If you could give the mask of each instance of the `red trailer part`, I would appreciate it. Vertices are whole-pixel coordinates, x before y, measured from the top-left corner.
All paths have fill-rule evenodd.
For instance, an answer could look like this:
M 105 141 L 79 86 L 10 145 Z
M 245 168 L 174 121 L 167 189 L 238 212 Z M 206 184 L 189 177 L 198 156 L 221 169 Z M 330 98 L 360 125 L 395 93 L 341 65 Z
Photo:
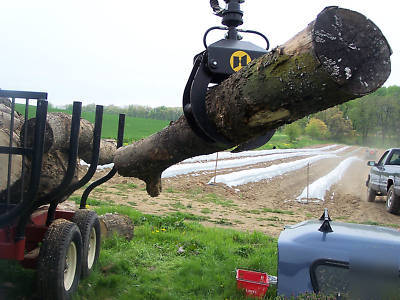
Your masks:
M 58 204 L 74 191 L 84 186 L 91 179 L 95 172 L 98 164 L 103 110 L 103 106 L 96 106 L 96 115 L 93 135 L 92 158 L 86 174 L 76 183 L 72 183 L 76 165 L 79 144 L 78 140 L 80 127 L 81 107 L 81 102 L 74 102 L 73 107 L 70 134 L 68 165 L 62 182 L 53 190 L 47 194 L 38 197 L 38 189 L 40 181 L 43 155 L 44 151 L 47 110 L 47 93 L 28 92 L 0 90 L 0 98 L 9 99 L 10 120 L 8 133 L 10 138 L 8 145 L 0 144 L 0 155 L 6 155 L 6 183 L 0 186 L 0 259 L 15 260 L 20 261 L 24 267 L 37 269 L 38 275 L 38 293 L 41 299 L 70 299 L 77 288 L 80 277 L 88 276 L 98 258 L 100 250 L 100 224 L 96 213 L 86 209 L 86 201 L 89 194 L 94 188 L 111 178 L 117 172 L 114 168 L 104 177 L 92 183 L 83 193 L 80 204 L 80 209 L 76 211 L 57 209 Z M 16 99 L 23 99 L 25 115 L 22 124 L 21 131 L 26 132 L 20 138 L 14 139 L 14 133 L 16 110 Z M 123 145 L 124 115 L 120 115 L 118 130 L 117 148 Z M 27 123 L 29 111 L 35 109 L 36 118 L 33 133 L 28 131 Z M 19 157 L 21 169 L 19 178 L 12 180 L 15 157 Z M 28 134 L 33 134 L 33 145 L 28 145 L 27 138 Z

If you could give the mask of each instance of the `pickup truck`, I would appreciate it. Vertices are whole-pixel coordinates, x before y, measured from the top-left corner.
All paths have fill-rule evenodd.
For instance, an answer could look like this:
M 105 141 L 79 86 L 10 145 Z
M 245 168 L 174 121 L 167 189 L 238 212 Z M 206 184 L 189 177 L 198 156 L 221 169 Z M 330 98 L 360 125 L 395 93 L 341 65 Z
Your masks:
M 283 299 L 400 299 L 400 230 L 378 226 L 347 223 L 332 221 L 326 209 L 324 213 L 319 220 L 309 220 L 294 225 L 286 226 L 278 238 L 278 265 L 277 288 L 278 295 Z M 321 293 L 327 297 L 311 297 L 311 293 Z
M 377 163 L 374 161 L 369 161 L 367 166 L 372 166 L 365 185 L 368 187 L 367 198 L 368 202 L 373 202 L 377 196 L 386 196 L 386 210 L 391 213 L 396 214 L 400 213 L 400 148 L 393 148 L 387 150 L 382 156 Z
M 246 295 L 254 295 L 263 288 L 264 293 L 271 284 L 277 284 L 277 292 L 280 299 L 400 299 L 400 229 L 389 228 L 378 226 L 339 222 L 331 220 L 326 208 L 319 220 L 309 220 L 293 225 L 285 226 L 278 239 L 278 277 L 272 276 L 265 273 L 259 273 L 260 282 L 255 282 L 250 277 L 247 281 Z M 242 280 L 237 273 L 237 279 Z M 318 296 L 311 296 L 314 292 Z M 252 284 L 256 284 L 257 288 Z

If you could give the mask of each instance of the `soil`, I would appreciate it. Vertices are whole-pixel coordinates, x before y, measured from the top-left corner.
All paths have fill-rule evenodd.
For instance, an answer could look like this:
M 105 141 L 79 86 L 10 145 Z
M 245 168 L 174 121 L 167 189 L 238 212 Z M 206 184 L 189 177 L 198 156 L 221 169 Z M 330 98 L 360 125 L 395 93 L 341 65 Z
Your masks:
M 338 221 L 353 222 L 382 225 L 400 228 L 400 216 L 388 213 L 385 209 L 385 197 L 377 197 L 376 201 L 372 203 L 367 202 L 365 182 L 369 171 L 365 156 L 365 148 L 351 147 L 345 151 L 338 153 L 338 157 L 320 160 L 310 166 L 308 182 L 312 183 L 332 170 L 345 158 L 351 156 L 357 156 L 361 159 L 353 163 L 347 170 L 341 180 L 328 191 L 325 197 L 325 201 L 317 202 L 300 203 L 295 200 L 307 185 L 307 167 L 297 171 L 271 179 L 230 188 L 222 184 L 208 184 L 209 179 L 213 177 L 214 172 L 200 172 L 200 176 L 191 174 L 162 179 L 163 191 L 160 196 L 153 198 L 146 194 L 144 182 L 134 178 L 125 178 L 117 175 L 108 182 L 95 189 L 89 197 L 118 204 L 131 206 L 144 213 L 161 215 L 178 211 L 204 217 L 202 223 L 207 226 L 218 226 L 245 231 L 261 231 L 276 238 L 283 229 L 285 225 L 294 224 L 307 219 L 319 218 L 322 214 L 324 208 L 328 208 L 331 218 Z M 292 161 L 303 157 L 299 157 L 250 166 L 249 168 L 263 167 L 273 164 Z M 217 175 L 226 173 L 244 168 L 217 170 Z M 109 170 L 98 171 L 96 177 L 104 176 Z M 77 191 L 75 195 L 80 195 L 83 191 Z

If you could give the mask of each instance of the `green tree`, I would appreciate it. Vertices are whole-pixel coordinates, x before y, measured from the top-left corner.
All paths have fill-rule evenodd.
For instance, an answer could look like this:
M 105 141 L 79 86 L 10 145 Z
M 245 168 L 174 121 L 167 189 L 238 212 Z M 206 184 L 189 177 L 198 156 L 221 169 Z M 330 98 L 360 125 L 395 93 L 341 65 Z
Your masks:
M 354 135 L 352 123 L 350 119 L 343 116 L 343 112 L 340 110 L 338 106 L 335 106 L 319 113 L 315 114 L 315 117 L 321 120 L 325 123 L 327 127 L 329 132 L 329 136 L 333 139 L 338 141 L 342 140 L 346 137 L 349 137 Z
M 322 120 L 314 118 L 311 118 L 308 123 L 305 129 L 305 133 L 310 136 L 310 137 L 319 139 L 321 138 L 325 138 L 327 135 L 328 131 L 327 126 Z
M 288 137 L 290 142 L 292 142 L 296 140 L 299 136 L 301 133 L 301 129 L 300 125 L 296 122 L 295 122 L 285 126 L 284 131 L 284 132 Z

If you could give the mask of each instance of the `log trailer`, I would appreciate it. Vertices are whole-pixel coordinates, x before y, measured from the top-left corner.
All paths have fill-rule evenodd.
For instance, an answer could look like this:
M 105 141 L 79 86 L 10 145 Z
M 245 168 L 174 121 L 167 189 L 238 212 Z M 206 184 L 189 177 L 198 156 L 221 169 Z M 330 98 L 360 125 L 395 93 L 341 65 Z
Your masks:
M 93 135 L 92 158 L 86 174 L 77 182 L 71 181 L 76 171 L 79 144 L 78 142 L 82 102 L 74 102 L 70 132 L 68 165 L 61 183 L 55 189 L 44 195 L 38 196 L 38 189 L 41 178 L 41 172 L 44 150 L 46 121 L 48 104 L 47 93 L 0 90 L 0 98 L 11 98 L 9 128 L 1 128 L 9 136 L 8 145 L 0 144 L 0 155 L 5 163 L 1 166 L 5 181 L 1 182 L 0 201 L 0 259 L 20 261 L 23 267 L 37 269 L 37 286 L 40 299 L 69 299 L 77 289 L 80 278 L 88 276 L 98 259 L 100 250 L 100 226 L 97 214 L 86 208 L 86 201 L 90 192 L 97 186 L 111 178 L 116 172 L 115 167 L 105 176 L 89 185 L 82 194 L 79 211 L 57 209 L 58 204 L 65 200 L 71 193 L 87 184 L 96 172 L 99 156 L 103 111 L 103 106 L 96 106 L 95 122 Z M 17 106 L 23 107 L 24 114 L 21 131 L 26 133 L 18 137 L 14 132 L 16 124 L 15 118 Z M 117 147 L 122 147 L 125 115 L 121 114 L 119 118 Z M 27 121 L 31 114 L 35 114 L 36 122 L 33 132 L 28 132 Z M 22 187 L 17 197 L 12 191 L 14 184 Z M 27 138 L 29 133 L 35 135 L 30 146 Z M 24 104 L 16 104 L 17 99 L 23 100 Z M 15 178 L 16 168 L 19 176 Z

